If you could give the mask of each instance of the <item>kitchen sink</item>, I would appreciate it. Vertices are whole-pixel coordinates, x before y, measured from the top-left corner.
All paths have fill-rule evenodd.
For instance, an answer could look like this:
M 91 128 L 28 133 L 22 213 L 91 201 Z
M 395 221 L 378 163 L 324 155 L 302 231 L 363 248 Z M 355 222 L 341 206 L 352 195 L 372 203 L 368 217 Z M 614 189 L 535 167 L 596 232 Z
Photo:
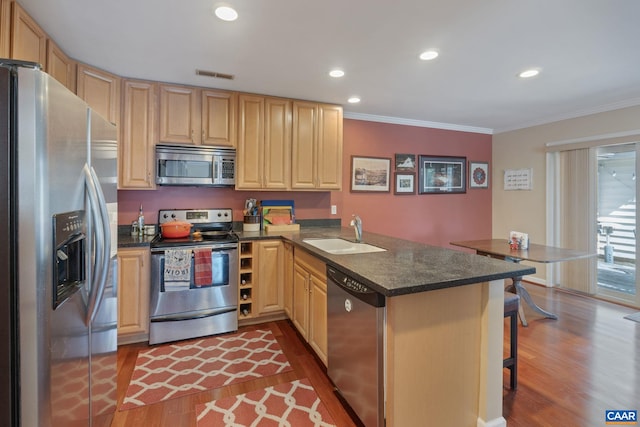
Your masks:
M 326 252 L 333 254 L 355 254 L 370 253 L 386 251 L 386 249 L 364 243 L 358 243 L 338 238 L 316 238 L 312 239 L 303 239 L 303 242 Z

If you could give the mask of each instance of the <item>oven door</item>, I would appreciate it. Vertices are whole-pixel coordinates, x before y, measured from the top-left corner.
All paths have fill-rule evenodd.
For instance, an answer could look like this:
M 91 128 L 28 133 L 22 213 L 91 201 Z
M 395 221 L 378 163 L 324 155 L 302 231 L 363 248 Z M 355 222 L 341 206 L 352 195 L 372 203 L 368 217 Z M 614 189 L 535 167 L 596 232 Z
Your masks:
M 190 282 L 170 282 L 165 279 L 165 257 L 164 250 L 152 250 L 150 312 L 150 318 L 151 322 L 186 320 L 218 315 L 232 311 L 236 313 L 238 304 L 238 252 L 237 243 L 223 244 L 214 247 L 200 246 L 175 248 L 190 252 L 194 249 L 211 249 L 211 260 L 212 280 L 210 284 L 196 286 L 195 281 L 195 264 L 193 255 L 191 255 Z

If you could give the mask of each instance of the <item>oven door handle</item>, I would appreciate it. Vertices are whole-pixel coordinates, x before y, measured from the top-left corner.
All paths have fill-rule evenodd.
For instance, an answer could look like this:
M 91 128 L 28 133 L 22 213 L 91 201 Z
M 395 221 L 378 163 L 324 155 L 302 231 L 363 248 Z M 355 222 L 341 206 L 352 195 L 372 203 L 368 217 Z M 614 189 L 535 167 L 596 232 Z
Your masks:
M 150 322 L 162 322 L 177 321 L 190 320 L 204 318 L 237 311 L 237 307 L 226 307 L 226 308 L 207 310 L 200 311 L 194 312 L 185 312 L 160 316 L 154 316 L 150 318 Z
M 183 246 L 178 245 L 169 247 L 170 246 L 151 248 L 151 254 L 161 254 L 163 255 L 166 249 L 179 249 L 183 250 L 206 249 L 211 249 L 212 252 L 226 252 L 237 251 L 238 247 L 238 243 L 227 243 L 216 246 L 195 245 Z

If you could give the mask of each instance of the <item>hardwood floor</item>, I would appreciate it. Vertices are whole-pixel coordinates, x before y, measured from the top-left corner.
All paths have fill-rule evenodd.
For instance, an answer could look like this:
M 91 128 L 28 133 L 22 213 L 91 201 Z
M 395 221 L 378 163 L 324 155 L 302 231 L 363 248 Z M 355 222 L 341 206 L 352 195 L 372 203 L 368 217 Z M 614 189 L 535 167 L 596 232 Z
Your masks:
M 509 427 L 535 427 L 540 426 L 585 427 L 605 425 L 604 413 L 606 409 L 640 409 L 640 324 L 622 318 L 636 310 L 594 299 L 527 283 L 526 287 L 538 304 L 559 316 L 558 320 L 545 319 L 524 307 L 530 325 L 526 328 L 519 326 L 519 360 L 518 389 L 514 391 L 508 388 L 508 370 L 503 371 L 503 412 Z M 308 378 L 339 427 L 356 426 L 334 393 L 323 366 L 313 355 L 288 321 L 277 321 L 260 325 L 244 327 L 240 330 L 270 328 L 293 367 L 291 372 L 229 386 L 127 411 L 116 411 L 111 427 L 145 427 L 149 426 L 196 427 L 195 405 L 219 398 L 243 393 L 300 378 Z M 118 352 L 118 406 L 122 402 L 135 362 L 137 351 L 147 345 L 121 346 Z
M 526 287 L 540 306 L 558 315 L 558 320 L 545 319 L 524 307 L 529 327 L 519 327 L 519 361 L 518 388 L 515 392 L 504 388 L 503 412 L 509 427 L 555 426 L 598 427 L 605 425 L 605 409 L 623 409 L 640 410 L 640 324 L 623 318 L 637 310 L 559 290 L 546 288 L 527 283 Z

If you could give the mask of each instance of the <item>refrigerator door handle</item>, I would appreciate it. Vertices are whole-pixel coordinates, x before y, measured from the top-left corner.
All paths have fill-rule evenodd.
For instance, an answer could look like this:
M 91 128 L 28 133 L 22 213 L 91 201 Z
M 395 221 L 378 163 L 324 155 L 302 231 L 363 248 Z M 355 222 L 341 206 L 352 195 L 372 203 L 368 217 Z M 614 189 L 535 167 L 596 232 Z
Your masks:
M 104 196 L 98 183 L 98 179 L 93 168 L 85 163 L 84 169 L 87 192 L 90 202 L 93 215 L 96 221 L 95 234 L 96 238 L 95 273 L 92 280 L 87 310 L 87 316 L 86 320 L 87 324 L 93 322 L 102 298 L 106 284 L 109 264 L 110 250 L 109 228 L 109 221 Z

